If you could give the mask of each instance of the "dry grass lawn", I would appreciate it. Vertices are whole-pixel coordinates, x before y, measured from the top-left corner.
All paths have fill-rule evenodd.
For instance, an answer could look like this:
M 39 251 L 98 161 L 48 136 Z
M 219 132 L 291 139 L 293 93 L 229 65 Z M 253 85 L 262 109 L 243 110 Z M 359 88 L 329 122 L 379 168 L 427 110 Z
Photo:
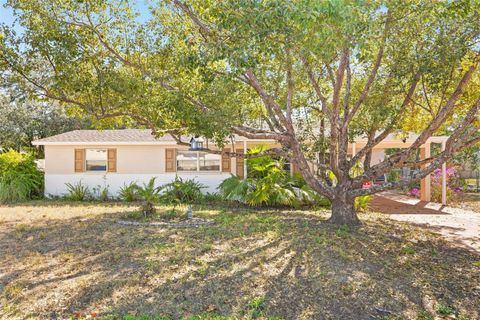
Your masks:
M 294 319 L 428 319 L 454 317 L 458 319 L 480 319 L 480 256 L 446 242 L 436 235 L 415 227 L 389 220 L 377 214 L 363 214 L 364 225 L 356 229 L 330 226 L 322 223 L 328 212 L 250 210 L 215 207 L 194 207 L 194 215 L 215 220 L 216 225 L 194 229 L 168 229 L 120 225 L 115 222 L 137 208 L 121 204 L 80 204 L 60 202 L 32 202 L 25 204 L 0 208 L 0 319 L 60 319 L 78 316 L 117 319 L 154 315 L 166 319 L 192 318 L 201 319 L 239 319 L 261 318 Z

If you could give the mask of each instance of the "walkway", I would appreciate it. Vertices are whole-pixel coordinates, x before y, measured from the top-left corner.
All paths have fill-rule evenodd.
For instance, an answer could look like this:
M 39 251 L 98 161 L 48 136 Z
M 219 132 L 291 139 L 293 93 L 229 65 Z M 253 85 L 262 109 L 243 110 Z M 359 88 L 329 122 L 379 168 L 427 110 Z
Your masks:
M 372 210 L 388 214 L 392 219 L 396 220 L 409 222 L 424 227 L 441 234 L 448 240 L 452 241 L 457 244 L 474 250 L 480 253 L 480 212 L 473 211 L 445 206 L 435 203 L 424 202 L 392 191 L 377 194 L 369 205 Z

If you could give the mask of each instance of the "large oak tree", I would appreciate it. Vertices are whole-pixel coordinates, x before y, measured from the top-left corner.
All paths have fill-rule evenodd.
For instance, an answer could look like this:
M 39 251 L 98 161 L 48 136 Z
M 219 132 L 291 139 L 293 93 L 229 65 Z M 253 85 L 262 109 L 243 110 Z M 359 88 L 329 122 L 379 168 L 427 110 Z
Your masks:
M 181 135 L 198 134 L 214 140 L 221 145 L 231 140 L 232 133 L 247 137 L 275 140 L 282 146 L 265 152 L 290 159 L 298 168 L 309 185 L 332 201 L 331 223 L 359 224 L 353 203 L 355 198 L 410 183 L 406 180 L 362 189 L 363 183 L 404 165 L 422 167 L 411 179 L 419 181 L 461 149 L 480 141 L 478 118 L 480 107 L 477 67 L 479 62 L 480 9 L 476 2 L 464 0 L 450 2 L 404 1 L 325 1 L 303 0 L 237 1 L 181 0 L 153 2 L 149 22 L 141 23 L 128 1 L 10 0 L 7 4 L 13 7 L 25 32 L 17 36 L 10 27 L 3 27 L 0 57 L 3 74 L 27 88 L 34 94 L 63 102 L 66 106 L 84 111 L 98 118 L 129 118 L 137 125 L 151 128 L 157 134 L 171 134 L 182 145 Z M 420 134 L 413 144 L 375 165 L 370 164 L 372 149 L 391 133 L 402 134 L 409 129 Z M 433 134 L 450 134 L 445 150 L 423 161 L 411 161 L 419 149 Z M 352 159 L 347 154 L 349 141 L 362 136 L 369 141 Z M 363 162 L 363 174 L 353 174 L 352 168 Z M 332 184 L 326 171 L 334 173 L 336 183 Z M 320 170 L 311 171 L 313 161 Z

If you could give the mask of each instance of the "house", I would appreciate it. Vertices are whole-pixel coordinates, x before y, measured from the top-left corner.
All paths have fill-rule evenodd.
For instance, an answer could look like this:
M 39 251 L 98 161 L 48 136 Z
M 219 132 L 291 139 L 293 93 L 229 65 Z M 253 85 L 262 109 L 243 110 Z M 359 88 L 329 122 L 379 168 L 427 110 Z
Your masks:
M 148 129 L 125 129 L 123 130 L 77 130 L 33 141 L 33 145 L 45 147 L 44 171 L 45 175 L 45 196 L 60 196 L 67 192 L 66 183 L 74 184 L 80 181 L 91 188 L 97 187 L 108 188 L 110 194 L 115 197 L 122 186 L 131 182 L 144 183 L 154 176 L 158 185 L 169 183 L 178 176 L 184 179 L 194 179 L 207 187 L 205 191 L 214 193 L 220 182 L 234 174 L 245 178 L 247 174 L 245 160 L 240 157 L 230 157 L 225 154 L 212 154 L 178 145 L 176 141 L 168 135 L 156 139 Z M 401 139 L 391 134 L 372 150 L 372 165 L 384 160 L 386 148 L 408 148 L 418 136 L 412 134 Z M 275 146 L 275 140 L 254 140 L 236 136 L 233 143 L 223 149 L 228 152 L 234 148 L 236 153 L 246 153 L 248 149 L 258 145 Z M 420 150 L 422 159 L 430 157 L 430 144 L 435 143 L 440 144 L 444 149 L 448 136 L 430 137 Z M 421 200 L 430 201 L 430 177 L 426 176 L 421 182 Z M 348 145 L 348 154 L 353 155 L 368 143 L 365 138 L 359 138 Z M 443 164 L 442 202 L 446 204 L 446 168 Z M 206 143 L 200 139 L 192 138 L 191 144 Z M 288 170 L 295 171 L 294 166 L 287 165 Z M 209 145 L 209 149 L 215 149 L 215 145 Z M 312 171 L 316 167 L 312 162 Z
M 246 174 L 246 167 L 242 158 L 231 158 L 226 155 L 208 153 L 200 151 L 196 151 L 184 146 L 179 146 L 173 138 L 167 135 L 155 139 L 150 130 L 138 129 L 125 129 L 123 130 L 77 130 L 33 141 L 34 146 L 44 146 L 45 156 L 44 168 L 45 176 L 45 196 L 60 196 L 68 192 L 66 183 L 74 184 L 80 182 L 92 188 L 99 186 L 103 188 L 108 186 L 109 193 L 113 196 L 117 195 L 122 186 L 131 182 L 143 183 L 148 181 L 151 177 L 156 177 L 156 184 L 161 185 L 170 182 L 177 176 L 186 179 L 194 179 L 207 187 L 205 191 L 214 192 L 219 184 L 233 173 L 243 178 Z M 224 151 L 230 151 L 234 145 L 236 153 L 245 153 L 247 149 L 257 145 L 268 145 L 274 142 L 270 140 L 251 140 L 241 137 L 235 137 L 235 142 L 225 147 Z M 214 145 L 210 144 L 208 148 L 215 149 Z

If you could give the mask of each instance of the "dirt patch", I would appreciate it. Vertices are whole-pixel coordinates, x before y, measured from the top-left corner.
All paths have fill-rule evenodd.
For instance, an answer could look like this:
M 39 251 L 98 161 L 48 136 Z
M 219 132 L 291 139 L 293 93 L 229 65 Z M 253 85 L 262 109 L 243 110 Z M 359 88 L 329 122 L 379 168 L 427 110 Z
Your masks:
M 4 220 L 0 227 L 0 317 L 7 319 L 38 319 L 67 318 L 79 311 L 86 314 L 93 312 L 99 315 L 150 314 L 166 316 L 176 319 L 193 315 L 220 315 L 240 318 L 275 317 L 282 319 L 387 319 L 416 319 L 420 315 L 435 315 L 439 306 L 450 306 L 456 314 L 479 319 L 480 279 L 479 256 L 467 250 L 453 246 L 438 236 L 422 229 L 388 219 L 376 214 L 362 216 L 364 224 L 359 228 L 336 227 L 322 224 L 329 212 L 311 212 L 280 210 L 262 212 L 227 208 L 194 207 L 195 216 L 216 221 L 214 225 L 189 229 L 134 228 L 114 223 L 132 207 L 100 204 L 94 208 L 52 206 L 36 204 L 17 207 L 21 211 L 31 207 L 30 216 L 24 221 L 15 214 L 15 207 L 0 207 L 0 217 Z M 68 217 L 59 217 L 57 212 L 73 210 Z

